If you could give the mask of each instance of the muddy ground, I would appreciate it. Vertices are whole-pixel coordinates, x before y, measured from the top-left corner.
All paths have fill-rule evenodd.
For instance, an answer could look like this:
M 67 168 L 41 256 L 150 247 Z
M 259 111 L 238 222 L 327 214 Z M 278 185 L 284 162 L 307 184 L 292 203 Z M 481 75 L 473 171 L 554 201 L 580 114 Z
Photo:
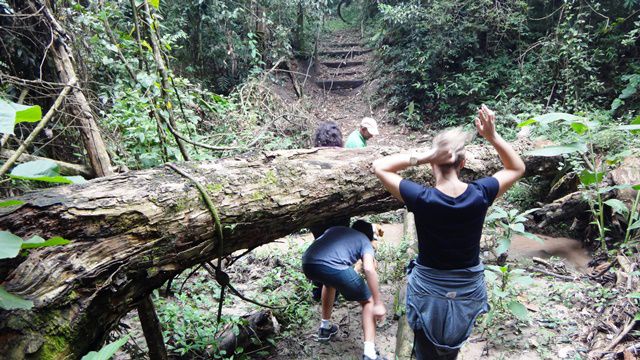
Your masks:
M 588 253 L 576 239 L 546 237 L 544 245 L 523 237 L 516 237 L 511 246 L 510 267 L 522 269 L 534 280 L 520 291 L 517 299 L 527 307 L 530 320 L 522 321 L 504 312 L 490 327 L 483 325 L 487 320 L 486 315 L 480 318 L 469 341 L 463 347 L 459 359 L 586 359 L 596 349 L 601 349 L 611 342 L 619 330 L 606 310 L 615 304 L 619 294 L 615 284 L 610 282 L 602 284 L 587 277 L 589 258 Z M 294 306 L 297 310 L 304 309 L 300 323 L 288 324 L 282 319 L 280 332 L 272 341 L 238 358 L 279 359 L 361 359 L 362 337 L 359 305 L 339 299 L 332 318 L 341 327 L 338 336 L 328 343 L 318 343 L 315 338 L 320 317 L 318 304 L 313 301 L 309 289 L 302 290 L 298 283 L 303 277 L 296 265 L 303 250 L 313 240 L 309 233 L 298 233 L 261 247 L 228 268 L 232 283 L 246 296 L 264 302 L 294 303 L 303 298 L 303 302 Z M 388 317 L 377 328 L 376 345 L 380 352 L 390 359 L 394 358 L 398 322 L 394 317 L 394 298 L 403 280 L 399 266 L 405 266 L 401 255 L 403 234 L 401 223 L 382 224 L 385 234 L 378 247 L 378 269 L 382 282 L 381 291 L 388 310 Z M 187 281 L 181 293 L 167 298 L 158 297 L 156 302 L 162 320 L 169 305 L 185 309 L 185 297 L 210 299 L 193 303 L 210 317 L 209 329 L 215 329 L 213 320 L 216 308 L 216 283 L 203 271 L 199 271 Z M 138 358 L 132 350 L 135 346 L 141 347 L 138 354 L 144 352 L 144 341 L 136 316 L 132 313 L 125 321 L 133 338 L 129 345 L 129 353 L 122 351 L 118 359 Z M 259 307 L 230 296 L 225 302 L 224 314 L 240 316 L 258 310 Z M 536 265 L 531 261 L 535 257 L 546 259 L 554 271 L 577 279 L 570 281 L 529 271 Z M 172 288 L 178 293 L 185 276 L 181 276 Z M 181 358 L 207 358 L 188 353 Z M 488 278 L 488 288 L 497 282 Z M 485 259 L 486 264 L 492 264 L 492 259 Z M 174 322 L 188 321 L 185 317 Z M 200 323 L 200 327 L 207 327 L 207 323 Z
M 501 307 L 493 289 L 501 286 L 500 279 L 487 278 L 492 305 L 496 311 L 490 323 L 487 315 L 480 318 L 469 341 L 463 347 L 459 359 L 581 359 L 594 358 L 614 340 L 624 327 L 627 318 L 615 314 L 633 311 L 624 295 L 630 290 L 623 284 L 616 285 L 615 271 L 606 266 L 594 269 L 588 252 L 581 241 L 565 238 L 543 237 L 545 242 L 541 244 L 523 237 L 516 237 L 511 246 L 508 264 L 511 270 L 520 269 L 534 280 L 524 286 L 509 284 L 510 294 L 527 308 L 528 319 L 518 319 Z M 317 343 L 315 337 L 320 317 L 318 304 L 312 301 L 310 291 L 299 268 L 300 255 L 313 238 L 304 230 L 257 249 L 227 268 L 233 284 L 249 298 L 282 306 L 289 304 L 286 311 L 274 311 L 280 323 L 279 333 L 253 350 L 245 349 L 234 358 L 279 359 L 361 359 L 362 337 L 359 305 L 340 300 L 334 309 L 333 320 L 341 326 L 338 336 L 329 343 Z M 216 332 L 215 315 L 217 308 L 218 286 L 205 271 L 199 270 L 186 280 L 187 272 L 175 280 L 171 288 L 174 294 L 165 298 L 156 293 L 155 300 L 172 358 L 193 359 L 212 358 L 201 351 L 212 342 Z M 312 79 L 299 78 L 306 96 L 305 103 L 316 122 L 335 121 L 341 127 L 344 139 L 358 126 L 362 116 L 372 116 L 379 121 L 380 135 L 370 140 L 368 145 L 390 145 L 407 149 L 427 146 L 430 138 L 428 130 L 416 132 L 397 125 L 384 106 L 375 107 L 377 82 L 369 69 L 372 53 L 359 56 L 366 64 L 357 69 L 369 81 L 363 86 L 353 90 L 326 91 L 314 85 Z M 378 265 L 382 280 L 381 291 L 388 310 L 388 317 L 377 329 L 376 344 L 379 351 L 390 359 L 394 358 L 398 322 L 393 315 L 397 291 L 404 281 L 403 271 L 406 261 L 401 220 L 397 213 L 368 216 L 371 222 L 384 223 L 385 235 L 378 250 Z M 112 334 L 117 337 L 124 333 L 131 333 L 131 339 L 117 359 L 144 358 L 146 347 L 137 317 L 133 311 L 123 321 L 119 331 Z M 224 316 L 238 316 L 257 311 L 258 307 L 231 296 L 224 301 Z M 354 30 L 342 30 L 324 37 L 319 49 L 325 49 L 327 43 L 360 41 Z M 293 93 L 292 85 L 286 83 L 277 90 L 290 98 Z M 495 264 L 495 260 L 488 250 L 481 255 L 487 265 Z M 624 341 L 613 350 L 619 351 L 632 343 Z M 533 263 L 533 258 L 547 259 L 545 263 Z M 631 332 L 637 340 L 639 334 Z

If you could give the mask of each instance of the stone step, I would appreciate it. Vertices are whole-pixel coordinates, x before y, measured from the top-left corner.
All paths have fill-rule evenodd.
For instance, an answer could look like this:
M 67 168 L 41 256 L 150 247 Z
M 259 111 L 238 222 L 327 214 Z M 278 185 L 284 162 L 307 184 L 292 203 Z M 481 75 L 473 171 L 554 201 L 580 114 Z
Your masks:
M 365 54 L 370 52 L 374 50 L 371 49 L 362 49 L 358 50 L 340 50 L 326 51 L 322 51 L 318 54 L 321 56 L 334 57 L 352 57 Z
M 332 71 L 328 73 L 334 77 L 334 78 L 343 77 L 348 77 L 356 75 L 360 75 L 363 76 L 365 75 L 364 72 L 360 71 L 342 71 L 344 72 L 338 71 Z
M 363 61 L 328 61 L 326 62 L 321 62 L 322 65 L 332 68 L 344 68 L 363 65 L 366 63 Z
M 337 48 L 356 47 L 363 47 L 363 44 L 355 42 L 348 42 L 344 43 L 327 43 L 323 45 L 327 48 Z
M 330 80 L 318 80 L 315 82 L 317 86 L 326 90 L 352 89 L 362 86 L 366 80 L 359 79 L 353 80 L 338 80 L 332 79 Z

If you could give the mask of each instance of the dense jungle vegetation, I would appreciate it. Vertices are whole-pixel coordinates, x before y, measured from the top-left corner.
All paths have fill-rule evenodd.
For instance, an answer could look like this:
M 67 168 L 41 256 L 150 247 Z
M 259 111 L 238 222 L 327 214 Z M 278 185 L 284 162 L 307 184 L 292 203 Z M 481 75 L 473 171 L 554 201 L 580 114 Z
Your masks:
M 269 151 L 312 148 L 315 128 L 321 121 L 334 120 L 340 124 L 345 138 L 357 117 L 372 115 L 404 141 L 379 143 L 403 148 L 420 147 L 438 130 L 457 125 L 471 129 L 476 108 L 485 103 L 499 113 L 499 130 L 509 141 L 520 142 L 527 157 L 544 159 L 494 207 L 487 219 L 485 255 L 492 310 L 478 326 L 488 348 L 499 345 L 512 354 L 525 346 L 543 359 L 559 358 L 552 330 L 582 346 L 564 358 L 584 359 L 594 355 L 628 359 L 629 345 L 640 353 L 640 272 L 640 21 L 640 0 L 315 0 L 187 0 L 180 2 L 157 0 L 0 0 L 0 195 L 0 293 L 0 350 L 23 352 L 42 358 L 62 353 L 78 357 L 64 339 L 76 330 L 39 318 L 31 324 L 47 330 L 59 326 L 63 335 L 12 345 L 15 330 L 49 304 L 10 288 L 16 269 L 28 258 L 74 245 L 74 239 L 49 232 L 85 209 L 78 203 L 72 215 L 42 212 L 42 229 L 2 220 L 29 202 L 22 197 L 51 188 L 60 190 L 30 207 L 36 210 L 54 203 L 63 186 L 119 173 L 126 179 L 130 171 L 160 168 L 165 164 L 258 156 Z M 216 314 L 225 287 L 213 280 L 218 269 L 209 263 L 177 272 L 153 284 L 153 300 L 162 329 L 160 342 L 175 359 L 226 358 L 274 358 L 288 351 L 290 360 L 314 347 L 299 340 L 316 314 L 308 294 L 312 289 L 299 269 L 305 229 L 286 238 L 286 249 L 275 247 L 240 258 L 225 257 L 232 281 L 255 285 L 240 288 L 271 307 L 282 329 L 265 340 L 247 340 L 247 346 L 222 351 L 226 337 L 239 337 L 247 321 L 238 299 L 224 301 L 236 311 Z M 535 281 L 524 271 L 539 265 L 513 261 L 508 251 L 517 236 L 538 240 L 544 235 L 574 237 L 588 250 L 595 273 L 578 275 L 560 271 L 555 258 L 544 264 L 561 285 L 542 279 L 553 299 L 570 309 L 574 301 L 591 306 L 577 325 L 533 320 L 533 313 L 548 315 L 547 303 L 525 302 L 526 293 L 540 300 L 549 294 L 528 288 Z M 332 43 L 343 33 L 358 37 L 359 46 L 373 50 L 366 65 L 366 90 L 353 90 L 372 113 L 360 114 L 347 99 L 316 88 L 324 45 Z M 109 358 L 119 350 L 122 358 L 144 358 L 153 345 L 145 346 L 139 318 L 131 314 L 108 320 L 109 332 L 82 347 L 97 350 Z M 392 302 L 397 305 L 410 245 L 405 234 L 397 244 L 383 244 L 379 251 L 382 277 Z M 105 203 L 103 211 L 86 224 L 87 231 L 117 232 L 144 211 L 137 209 L 116 222 L 107 218 L 118 202 Z M 221 182 L 205 187 L 210 194 L 241 194 L 244 188 Z M 401 221 L 397 212 L 368 215 L 373 222 L 393 224 Z M 136 270 L 155 275 L 165 269 L 145 257 Z M 184 198 L 171 205 L 171 212 L 191 210 L 194 205 Z M 53 305 L 66 306 L 84 294 L 75 290 Z M 269 171 L 262 182 L 248 185 L 267 188 L 277 183 Z M 259 203 L 270 196 L 254 190 L 251 203 Z M 578 327 L 591 321 L 599 324 L 582 332 Z M 235 224 L 224 224 L 224 231 L 234 232 Z M 542 330 L 525 330 L 536 322 Z M 567 334 L 580 333 L 579 341 Z

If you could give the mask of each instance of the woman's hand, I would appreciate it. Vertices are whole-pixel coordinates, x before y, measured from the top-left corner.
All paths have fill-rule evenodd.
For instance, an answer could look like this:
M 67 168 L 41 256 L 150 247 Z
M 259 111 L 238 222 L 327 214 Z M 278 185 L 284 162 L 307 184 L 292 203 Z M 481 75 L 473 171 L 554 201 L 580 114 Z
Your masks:
M 434 147 L 427 151 L 416 151 L 414 156 L 416 157 L 417 161 L 417 165 L 420 165 L 429 163 L 437 165 L 451 164 L 455 162 L 456 158 L 456 151 L 447 146 L 441 147 Z
M 438 165 L 453 164 L 456 160 L 456 155 L 457 149 L 453 149 L 448 146 L 445 147 L 433 148 L 433 154 L 431 159 L 429 162 L 433 164 Z
M 491 110 L 485 105 L 483 104 L 479 110 L 476 119 L 475 117 L 475 122 L 479 135 L 489 141 L 495 138 L 497 134 L 495 127 L 495 112 Z

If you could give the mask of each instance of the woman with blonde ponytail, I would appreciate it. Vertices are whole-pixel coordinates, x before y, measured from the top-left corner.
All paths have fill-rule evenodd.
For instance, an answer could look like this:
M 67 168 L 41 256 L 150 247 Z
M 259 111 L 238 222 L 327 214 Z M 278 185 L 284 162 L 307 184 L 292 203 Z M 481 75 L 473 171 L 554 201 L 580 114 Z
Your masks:
M 373 166 L 376 175 L 391 194 L 404 203 L 415 216 L 419 253 L 410 271 L 407 292 L 407 318 L 415 334 L 414 350 L 417 360 L 443 360 L 456 359 L 459 350 L 470 334 L 476 317 L 488 309 L 484 277 L 484 267 L 479 258 L 480 240 L 486 211 L 496 198 L 508 190 L 525 173 L 525 165 L 513 148 L 495 130 L 495 113 L 482 104 L 475 120 L 477 132 L 496 149 L 504 168 L 492 176 L 465 183 L 458 177 L 465 163 L 465 145 L 471 135 L 458 128 L 442 132 L 434 138 L 431 151 L 392 155 L 374 161 Z M 435 186 L 429 187 L 403 178 L 397 173 L 411 166 L 418 166 L 429 163 L 435 179 Z

